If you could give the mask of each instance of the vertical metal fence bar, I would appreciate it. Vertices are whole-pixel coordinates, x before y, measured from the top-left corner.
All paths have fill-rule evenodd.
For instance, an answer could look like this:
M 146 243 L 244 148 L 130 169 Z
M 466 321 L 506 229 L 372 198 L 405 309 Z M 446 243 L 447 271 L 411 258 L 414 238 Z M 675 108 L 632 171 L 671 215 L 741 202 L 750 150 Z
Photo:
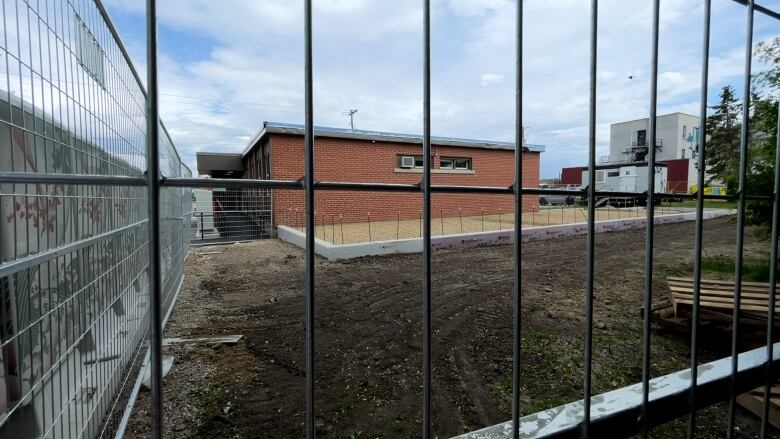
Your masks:
M 149 235 L 150 315 L 149 324 L 149 340 L 151 375 L 151 395 L 150 404 L 152 423 L 151 437 L 161 439 L 163 430 L 162 362 L 162 312 L 160 222 L 160 203 L 159 130 L 159 118 L 157 78 L 157 33 L 156 0 L 146 0 L 147 38 L 147 85 L 148 93 L 146 102 L 147 118 L 147 160 Z
M 660 0 L 653 0 L 652 23 L 650 109 L 648 124 L 648 153 L 647 166 L 648 178 L 646 222 L 645 273 L 644 308 L 643 323 L 643 351 L 641 420 L 640 425 L 642 437 L 646 438 L 648 434 L 648 411 L 650 368 L 651 326 L 651 317 L 653 282 L 652 276 L 653 270 L 653 256 L 655 204 L 654 195 L 655 191 L 656 137 L 658 63 L 659 18 Z
M 586 319 L 584 355 L 584 371 L 582 436 L 586 438 L 590 437 L 590 428 L 591 418 L 590 413 L 591 405 L 592 345 L 593 321 L 593 299 L 595 252 L 595 227 L 596 143 L 596 109 L 597 87 L 597 52 L 598 10 L 598 0 L 591 0 L 590 47 L 589 74 L 589 99 L 588 184 L 587 192 L 588 204 L 586 271 Z
M 424 42 L 423 100 L 424 116 L 423 145 L 423 169 L 422 182 L 423 208 L 423 290 L 422 317 L 423 323 L 422 339 L 423 398 L 422 417 L 423 439 L 430 438 L 431 422 L 431 188 L 431 135 L 430 64 L 430 0 L 424 0 L 423 26 Z
M 516 90 L 515 153 L 514 201 L 515 206 L 513 258 L 514 278 L 513 304 L 513 325 L 512 414 L 512 438 L 519 439 L 520 395 L 520 358 L 522 345 L 521 340 L 521 321 L 522 309 L 521 298 L 522 234 L 522 195 L 523 179 L 522 164 L 524 134 L 523 123 L 523 59 L 523 0 L 517 0 L 516 19 Z
M 305 76 L 305 173 L 306 232 L 305 253 L 306 262 L 305 275 L 305 314 L 306 336 L 306 429 L 308 438 L 314 438 L 316 434 L 315 413 L 315 388 L 314 361 L 315 357 L 314 338 L 314 290 L 315 248 L 314 185 L 314 140 L 313 117 L 313 85 L 312 62 L 312 0 L 304 0 Z
M 691 322 L 691 385 L 689 397 L 689 420 L 687 430 L 687 437 L 691 439 L 694 437 L 696 428 L 696 388 L 698 380 L 698 341 L 701 271 L 701 256 L 702 248 L 704 191 L 706 162 L 705 158 L 706 138 L 707 100 L 711 12 L 711 0 L 704 0 L 704 9 L 702 63 L 700 104 L 700 112 L 698 160 L 696 215 L 694 246 L 694 265 L 693 300 Z
M 778 228 L 780 228 L 780 108 L 780 104 L 778 104 L 778 119 L 775 168 L 774 187 L 773 212 L 771 230 L 771 243 L 768 308 L 767 333 L 767 359 L 773 358 L 773 344 L 775 317 L 777 261 L 778 255 Z M 764 392 L 764 401 L 762 415 L 760 434 L 760 438 L 765 438 L 767 434 L 771 391 L 773 381 L 772 376 L 772 363 L 767 360 L 766 373 L 766 380 Z
M 742 123 L 740 141 L 740 152 L 738 194 L 735 269 L 734 303 L 732 321 L 732 339 L 731 343 L 732 357 L 731 391 L 729 397 L 728 426 L 727 438 L 733 437 L 736 406 L 737 388 L 738 352 L 738 345 L 740 333 L 740 326 L 739 317 L 741 309 L 741 292 L 744 239 L 746 192 L 745 182 L 747 169 L 747 160 L 749 137 L 749 123 L 752 47 L 754 1 L 749 0 L 746 8 L 747 14 L 744 74 L 744 83 L 742 105 Z

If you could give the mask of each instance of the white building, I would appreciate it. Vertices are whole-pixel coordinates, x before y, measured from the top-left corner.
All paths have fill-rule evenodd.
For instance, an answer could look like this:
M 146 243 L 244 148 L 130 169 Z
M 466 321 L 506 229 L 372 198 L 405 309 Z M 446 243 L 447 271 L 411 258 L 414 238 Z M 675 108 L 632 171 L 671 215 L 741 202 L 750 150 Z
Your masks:
M 656 126 L 656 160 L 666 162 L 669 166 L 668 183 L 667 191 L 672 192 L 689 192 L 692 185 L 696 185 L 696 153 L 698 145 L 700 117 L 678 112 L 658 116 Z M 609 159 L 610 163 L 639 162 L 646 161 L 648 150 L 648 118 L 634 120 L 612 124 L 610 128 L 610 152 Z

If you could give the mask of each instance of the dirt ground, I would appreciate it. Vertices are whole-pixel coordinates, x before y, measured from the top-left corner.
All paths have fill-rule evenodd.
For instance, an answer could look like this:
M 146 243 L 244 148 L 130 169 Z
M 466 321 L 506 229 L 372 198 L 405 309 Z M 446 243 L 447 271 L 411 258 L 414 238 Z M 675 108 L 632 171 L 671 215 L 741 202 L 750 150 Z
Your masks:
M 291 438 L 304 436 L 304 303 L 302 298 L 304 261 L 302 250 L 273 239 L 255 242 L 197 249 L 188 257 L 184 287 L 164 336 L 190 337 L 241 334 L 244 338 L 233 346 L 193 344 L 166 347 L 166 354 L 175 356 L 173 369 L 164 380 L 166 427 L 169 437 Z M 420 432 L 421 340 L 421 255 L 399 255 L 334 262 L 316 260 L 316 410 L 319 436 L 335 438 L 418 437 Z M 512 351 L 512 246 L 498 246 L 464 250 L 439 251 L 433 254 L 433 431 L 437 437 L 447 437 L 507 420 L 510 415 Z M 584 320 L 585 236 L 523 244 L 522 413 L 527 414 L 581 398 Z M 641 309 L 643 285 L 644 231 L 636 230 L 597 235 L 593 384 L 597 394 L 641 380 Z M 668 273 L 685 274 L 692 270 L 693 222 L 657 226 L 656 241 L 654 305 L 669 301 L 663 280 Z M 654 325 L 651 365 L 653 377 L 688 367 L 688 334 L 675 334 Z M 733 255 L 735 227 L 727 218 L 705 222 L 705 254 Z M 725 438 L 726 408 L 723 404 L 700 411 L 698 437 Z M 126 436 L 148 437 L 148 392 L 141 393 Z M 702 362 L 728 355 L 728 336 L 704 333 Z M 755 437 L 759 420 L 740 408 L 737 418 L 738 437 Z M 652 437 L 684 437 L 685 418 L 654 429 Z M 750 255 L 765 255 L 769 244 L 757 241 L 747 232 L 746 249 Z
M 388 221 L 368 221 L 368 215 L 365 222 L 343 223 L 336 217 L 316 215 L 316 237 L 335 244 L 346 244 L 397 239 L 417 238 L 421 236 L 421 218 L 405 219 L 400 218 Z M 432 212 L 432 232 L 433 236 L 512 229 L 514 224 L 514 212 L 471 212 L 464 210 L 461 216 L 444 217 L 440 212 Z M 543 206 L 538 212 L 523 212 L 523 227 L 529 227 L 581 223 L 587 222 L 587 209 L 582 207 L 562 206 Z M 642 207 L 621 208 L 603 207 L 596 210 L 597 221 L 642 217 L 646 216 L 646 209 Z M 679 213 L 679 208 L 666 206 L 657 206 L 656 216 Z M 303 231 L 303 226 L 296 229 Z

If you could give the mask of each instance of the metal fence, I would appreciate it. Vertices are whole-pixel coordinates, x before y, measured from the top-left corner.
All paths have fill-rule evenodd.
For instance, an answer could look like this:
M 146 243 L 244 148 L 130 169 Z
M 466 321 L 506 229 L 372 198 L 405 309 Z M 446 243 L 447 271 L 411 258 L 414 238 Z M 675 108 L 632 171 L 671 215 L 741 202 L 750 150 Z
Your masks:
M 742 261 L 745 208 L 748 200 L 773 200 L 775 206 L 772 233 L 772 260 L 776 260 L 780 177 L 780 165 L 775 168 L 775 197 L 764 194 L 747 194 L 744 186 L 748 145 L 748 116 L 745 110 L 740 147 L 740 189 L 735 196 L 722 197 L 703 194 L 673 196 L 697 200 L 695 276 L 691 366 L 692 372 L 681 372 L 675 381 L 660 391 L 651 392 L 650 364 L 651 306 L 653 259 L 654 205 L 673 194 L 655 193 L 652 183 L 646 197 L 647 231 L 643 327 L 642 382 L 633 387 L 622 389 L 597 414 L 592 414 L 592 354 L 595 233 L 593 220 L 588 223 L 586 282 L 586 324 L 584 328 L 583 400 L 564 416 L 566 422 L 552 422 L 543 416 L 532 415 L 521 431 L 520 406 L 521 294 L 521 240 L 514 240 L 513 396 L 511 422 L 482 436 L 585 437 L 626 436 L 638 431 L 645 437 L 652 426 L 687 414 L 690 420 L 689 437 L 695 435 L 695 417 L 697 408 L 725 399 L 730 404 L 727 437 L 734 433 L 734 408 L 737 393 L 766 383 L 765 414 L 762 420 L 762 433 L 766 432 L 769 386 L 777 375 L 777 359 L 772 344 L 774 313 L 768 312 L 766 349 L 738 354 L 741 277 L 741 267 L 735 273 L 732 351 L 728 367 L 718 364 L 710 368 L 705 381 L 698 383 L 698 336 L 700 295 L 703 204 L 705 199 L 734 199 L 738 200 L 736 262 L 739 268 Z M 421 276 L 422 290 L 422 354 L 421 431 L 423 438 L 431 437 L 431 244 L 432 226 L 431 193 L 439 192 L 513 194 L 515 206 L 514 237 L 521 234 L 522 195 L 556 195 L 587 196 L 589 218 L 594 218 L 597 198 L 631 196 L 635 194 L 596 190 L 594 169 L 596 165 L 596 111 L 598 0 L 592 0 L 590 23 L 589 169 L 590 181 L 587 190 L 557 190 L 521 188 L 516 183 L 511 188 L 431 185 L 430 38 L 430 0 L 424 0 L 423 81 L 424 120 L 423 133 L 423 175 L 420 184 L 345 183 L 315 181 L 313 116 L 312 21 L 311 0 L 305 0 L 304 34 L 305 38 L 305 175 L 298 181 L 245 180 L 241 181 L 162 178 L 162 186 L 203 187 L 287 188 L 304 190 L 306 202 L 305 223 L 306 234 L 305 273 L 306 433 L 311 439 L 316 433 L 315 356 L 314 346 L 315 332 L 315 203 L 314 192 L 320 190 L 394 191 L 422 193 L 422 227 L 423 249 Z M 656 142 L 659 16 L 660 0 L 654 0 L 652 14 L 651 89 L 649 143 Z M 756 12 L 780 20 L 780 13 L 746 0 L 734 0 L 745 6 L 747 32 L 743 108 L 749 108 L 753 18 Z M 517 1 L 517 17 L 516 137 L 522 139 L 523 113 L 523 1 Z M 700 114 L 702 139 L 706 138 L 707 77 L 709 70 L 710 0 L 705 0 L 703 58 Z M 704 187 L 706 143 L 700 144 L 698 187 Z M 515 150 L 515 182 L 522 182 L 522 156 L 519 143 Z M 154 399 L 153 410 L 156 414 L 154 432 L 160 435 L 162 418 L 160 401 Z M 651 148 L 648 155 L 648 181 L 655 181 L 655 149 Z M 769 309 L 775 309 L 775 268 L 773 264 L 769 290 Z M 150 16 L 154 16 L 155 0 L 149 0 Z
M 114 407 L 118 391 L 128 379 L 129 367 L 146 335 L 150 316 L 148 194 L 144 185 L 106 185 L 77 180 L 84 175 L 107 181 L 143 178 L 146 164 L 146 93 L 101 3 L 93 0 L 49 1 L 3 0 L 0 27 L 0 281 L 0 437 L 95 437 L 100 433 L 105 417 Z M 190 189 L 166 188 L 160 191 L 160 265 L 162 284 L 159 299 L 163 307 L 170 307 L 183 275 L 183 261 L 189 249 Z M 164 129 L 160 134 L 162 176 L 191 177 Z M 37 181 L 19 181 L 18 175 L 33 175 Z
M 589 217 L 593 219 L 598 196 L 632 196 L 632 193 L 597 191 L 590 171 L 591 183 L 587 190 L 550 190 L 550 189 L 521 188 L 516 184 L 510 187 L 473 187 L 474 186 L 431 185 L 430 0 L 424 0 L 424 71 L 423 177 L 420 184 L 345 183 L 314 181 L 314 136 L 313 137 L 312 0 L 304 0 L 305 19 L 302 26 L 305 34 L 305 173 L 301 181 L 193 179 L 170 170 L 171 159 L 175 155 L 165 136 L 158 144 L 156 0 L 147 0 L 149 99 L 147 99 L 149 128 L 149 179 L 139 175 L 143 165 L 140 143 L 129 144 L 119 140 L 119 145 L 130 146 L 132 153 L 118 154 L 135 166 L 120 165 L 115 168 L 126 171 L 105 179 L 105 174 L 91 171 L 87 166 L 69 172 L 54 170 L 47 174 L 20 165 L 0 175 L 0 181 L 13 187 L 25 187 L 23 196 L 33 196 L 37 184 L 73 187 L 80 199 L 90 200 L 93 193 L 118 193 L 131 199 L 145 200 L 143 191 L 136 192 L 136 186 L 145 186 L 148 191 L 148 227 L 151 239 L 149 242 L 149 295 L 150 355 L 151 357 L 151 400 L 152 436 L 161 437 L 164 417 L 162 409 L 161 312 L 170 300 L 170 285 L 174 284 L 181 266 L 172 262 L 185 254 L 190 231 L 183 230 L 189 219 L 183 206 L 191 201 L 186 195 L 177 200 L 178 188 L 268 189 L 304 190 L 306 202 L 305 327 L 306 432 L 311 439 L 316 431 L 315 359 L 315 190 L 383 191 L 422 193 L 423 258 L 422 257 L 421 282 L 423 287 L 422 314 L 422 371 L 421 412 L 422 412 L 421 436 L 431 437 L 431 235 L 434 212 L 431 211 L 431 195 L 436 192 L 455 193 L 514 194 L 515 216 L 522 215 L 522 195 L 553 195 L 587 196 Z M 774 313 L 768 313 L 766 348 L 738 355 L 741 272 L 737 267 L 735 297 L 732 356 L 724 360 L 728 365 L 711 368 L 699 383 L 697 328 L 701 279 L 702 220 L 703 200 L 714 199 L 736 199 L 738 202 L 737 246 L 735 252 L 739 268 L 743 252 L 745 204 L 749 200 L 773 200 L 772 260 L 777 260 L 778 207 L 780 207 L 780 166 L 775 166 L 775 195 L 745 193 L 745 160 L 748 151 L 747 114 L 744 120 L 741 147 L 740 190 L 735 196 L 674 195 L 683 198 L 695 198 L 697 201 L 695 277 L 691 364 L 693 373 L 681 373 L 663 391 L 650 390 L 650 294 L 653 288 L 652 268 L 654 202 L 672 195 L 647 192 L 647 265 L 645 270 L 645 308 L 643 338 L 643 380 L 633 387 L 620 389 L 609 405 L 591 414 L 591 388 L 592 330 L 593 330 L 594 248 L 595 246 L 594 221 L 588 222 L 586 324 L 582 331 L 585 333 L 583 376 L 584 393 L 578 407 L 566 417 L 567 423 L 541 422 L 520 425 L 521 276 L 522 246 L 519 240 L 514 241 L 513 417 L 500 434 L 514 437 L 534 435 L 534 437 L 584 437 L 626 436 L 638 431 L 645 435 L 652 426 L 687 414 L 691 422 L 689 436 L 694 436 L 696 408 L 719 401 L 730 401 L 728 436 L 733 435 L 734 397 L 740 392 L 764 383 L 768 386 L 777 377 L 778 356 L 772 344 Z M 104 299 L 106 291 L 117 295 L 120 287 L 115 280 L 108 290 L 84 286 L 87 277 L 97 266 L 84 267 L 83 262 L 74 273 L 66 272 L 61 277 L 71 283 L 82 293 L 56 307 L 72 314 L 83 304 L 99 311 L 100 305 L 110 303 Z M 593 170 L 596 163 L 597 0 L 592 0 L 591 33 L 590 34 L 589 168 Z M 648 134 L 651 145 L 655 140 L 658 66 L 659 0 L 653 2 L 652 31 L 650 124 Z M 517 61 L 516 139 L 522 139 L 523 107 L 523 1 L 517 3 L 517 51 L 513 55 Z M 95 393 L 87 383 L 102 383 L 92 376 L 114 376 L 109 373 L 89 375 L 68 389 L 74 399 L 60 405 L 57 420 L 70 416 L 72 406 L 95 400 L 103 401 L 101 390 L 111 386 L 102 386 Z M 753 13 L 762 13 L 779 20 L 780 14 L 746 0 L 733 0 L 745 6 L 747 25 L 744 107 L 748 109 Z M 45 383 L 54 374 L 40 375 L 38 371 L 45 368 L 28 368 L 30 390 L 21 398 L 22 401 L 40 401 L 40 413 L 53 413 L 46 401 L 53 402 L 57 399 L 38 396 L 44 385 L 33 387 L 33 383 Z M 706 117 L 710 0 L 705 0 L 701 130 L 704 139 Z M 81 81 L 110 80 L 112 73 L 105 62 L 102 70 L 90 62 L 83 62 Z M 68 321 L 72 332 L 65 331 L 73 340 L 70 358 L 76 366 L 79 345 L 87 332 L 74 329 L 87 327 L 83 322 Z M 137 98 L 130 114 L 141 115 L 126 121 L 136 127 L 131 131 L 141 143 L 143 138 L 141 92 L 135 93 Z M 73 241 L 79 250 L 67 246 L 65 259 L 82 261 L 85 253 L 105 251 L 99 248 L 85 251 L 89 247 Z M 93 420 L 86 415 L 92 411 L 74 410 L 82 419 L 77 428 L 62 434 L 85 431 L 87 434 L 95 430 L 86 430 Z M 121 314 L 113 308 L 104 308 L 99 317 L 110 328 L 101 330 L 111 335 L 111 316 Z M 522 155 L 518 144 L 515 155 L 515 182 L 522 182 Z M 26 407 L 34 406 L 37 417 L 39 404 L 15 403 L 10 416 L 6 415 L 5 427 L 13 413 L 23 413 Z M 772 270 L 769 290 L 769 309 L 775 309 L 775 274 Z M 699 187 L 703 187 L 705 144 L 700 145 Z M 36 218 L 24 217 L 25 226 L 14 230 L 14 238 L 32 228 Z M 80 222 L 86 224 L 93 219 L 94 209 L 85 208 Z M 19 335 L 4 343 L 3 346 L 27 346 Z M 143 201 L 136 202 L 137 222 L 144 222 Z M 139 250 L 146 228 L 139 225 L 135 237 Z M 82 9 L 72 7 L 68 28 L 77 23 L 75 16 Z M 87 21 L 91 35 L 103 35 L 92 20 Z M 25 276 L 16 276 L 4 281 L 14 285 L 22 285 Z M 22 331 L 31 340 L 44 331 L 31 329 Z M 22 0 L 5 2 L 27 10 L 33 10 Z M 521 235 L 522 222 L 514 219 L 514 236 Z M 14 119 L 3 124 L 15 129 L 23 120 Z M 146 274 L 140 274 L 137 289 L 144 290 Z M 46 290 L 40 287 L 29 290 L 41 297 Z M 656 157 L 652 148 L 647 157 L 652 166 Z M 7 60 L 19 60 L 17 54 L 5 53 Z M 127 229 L 117 228 L 110 232 L 115 237 Z M 5 11 L 6 26 L 10 18 L 19 16 Z M 110 47 L 110 41 L 101 36 L 97 40 Z M 80 40 L 92 41 L 79 30 Z M 142 326 L 134 325 L 137 335 L 142 332 Z M 119 246 L 124 253 L 134 246 Z M 0 270 L 17 265 L 5 263 Z M 104 366 L 86 366 L 91 371 Z M 65 422 L 42 424 L 64 426 Z M 62 407 L 67 407 L 68 415 L 63 416 Z M 67 146 L 76 149 L 72 139 Z M 26 275 L 29 280 L 40 274 Z M 780 165 L 780 148 L 778 148 L 778 165 Z M 47 272 L 38 271 L 44 279 Z M 167 246 L 172 250 L 168 254 L 164 250 Z M 89 321 L 89 314 L 81 320 Z M 26 382 L 19 378 L 19 386 Z M 70 52 L 72 58 L 77 56 L 75 52 Z M 544 424 L 544 433 L 538 430 Z M 93 364 L 110 364 L 106 361 Z
M 272 191 L 267 189 L 257 189 L 215 188 L 210 190 L 195 189 L 193 193 L 192 244 L 209 244 L 269 238 L 274 236 L 272 221 Z

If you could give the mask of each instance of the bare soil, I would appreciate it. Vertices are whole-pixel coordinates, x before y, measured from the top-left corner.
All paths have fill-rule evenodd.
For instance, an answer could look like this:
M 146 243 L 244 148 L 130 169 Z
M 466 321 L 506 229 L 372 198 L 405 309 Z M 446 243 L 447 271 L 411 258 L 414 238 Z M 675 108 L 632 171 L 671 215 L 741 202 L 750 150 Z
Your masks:
M 184 287 L 164 336 L 193 337 L 242 333 L 243 339 L 236 346 L 181 345 L 166 347 L 166 355 L 175 355 L 174 367 L 165 380 L 166 431 L 170 437 L 253 437 L 288 438 L 304 436 L 304 258 L 301 250 L 273 239 L 249 243 L 202 248 L 189 255 Z M 421 255 L 400 255 L 335 262 L 316 260 L 316 411 L 320 437 L 419 437 L 420 426 L 421 378 Z M 433 431 L 437 437 L 447 437 L 507 420 L 510 414 L 512 353 L 512 246 L 499 246 L 439 252 L 433 254 Z M 581 398 L 584 324 L 585 236 L 523 244 L 522 413 L 527 414 Z M 597 235 L 593 385 L 597 393 L 641 381 L 642 308 L 645 231 L 634 230 Z M 680 223 L 656 227 L 654 307 L 669 302 L 664 280 L 667 274 L 688 274 L 692 269 L 694 223 Z M 688 336 L 653 326 L 652 375 L 657 376 L 687 367 L 689 359 Z M 726 218 L 705 222 L 705 254 L 730 256 L 734 251 L 735 226 Z M 725 438 L 726 407 L 722 404 L 699 412 L 699 438 Z M 128 437 L 148 436 L 148 393 L 142 391 L 129 427 Z M 704 333 L 702 362 L 728 355 L 728 338 L 721 333 Z M 759 420 L 741 409 L 737 416 L 738 437 L 755 437 Z M 654 429 L 652 437 L 684 437 L 685 418 Z M 747 232 L 746 253 L 759 256 L 767 253 L 768 243 L 756 241 Z

